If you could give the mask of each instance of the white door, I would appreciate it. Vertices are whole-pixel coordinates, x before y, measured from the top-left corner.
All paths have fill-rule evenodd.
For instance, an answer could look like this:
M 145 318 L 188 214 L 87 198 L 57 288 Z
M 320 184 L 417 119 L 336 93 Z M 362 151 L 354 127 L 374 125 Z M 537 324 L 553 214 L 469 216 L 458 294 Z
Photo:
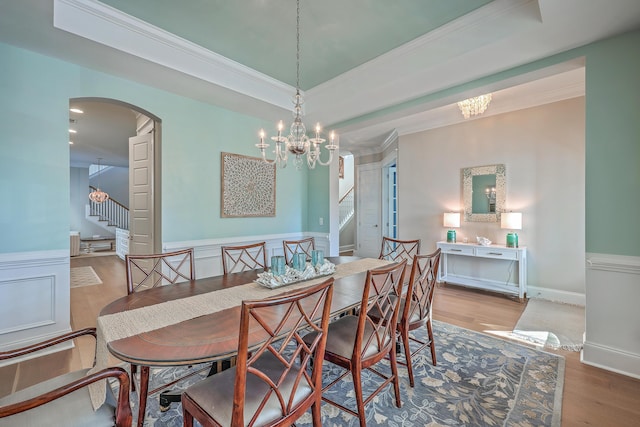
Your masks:
M 358 167 L 357 188 L 357 217 L 358 221 L 357 234 L 357 248 L 355 252 L 357 256 L 377 258 L 380 252 L 381 238 L 381 171 L 379 163 L 362 165 Z
M 129 202 L 130 210 L 129 233 L 129 254 L 154 254 L 154 201 L 153 197 L 154 169 L 154 132 L 129 138 Z

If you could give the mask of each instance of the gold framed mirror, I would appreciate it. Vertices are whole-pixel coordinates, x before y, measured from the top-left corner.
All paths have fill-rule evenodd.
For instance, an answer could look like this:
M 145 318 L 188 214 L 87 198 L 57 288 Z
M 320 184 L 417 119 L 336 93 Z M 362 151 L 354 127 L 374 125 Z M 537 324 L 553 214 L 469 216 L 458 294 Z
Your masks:
M 462 172 L 464 216 L 464 220 L 470 222 L 497 222 L 500 218 L 500 213 L 504 211 L 506 192 L 506 171 L 504 163 L 493 165 L 464 168 Z

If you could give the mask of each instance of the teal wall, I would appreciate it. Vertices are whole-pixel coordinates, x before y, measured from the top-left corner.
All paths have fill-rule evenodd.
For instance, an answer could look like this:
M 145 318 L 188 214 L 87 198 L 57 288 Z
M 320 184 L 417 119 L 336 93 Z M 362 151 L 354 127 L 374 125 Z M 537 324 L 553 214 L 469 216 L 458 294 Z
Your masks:
M 330 198 L 329 190 L 330 168 L 317 165 L 316 168 L 309 172 L 309 182 L 308 187 L 309 191 L 308 204 L 308 230 L 313 232 L 324 233 L 329 233 Z M 327 150 L 323 148 L 321 157 L 325 162 L 328 155 Z M 318 224 L 321 216 L 324 221 L 323 225 Z M 337 158 L 333 160 L 337 163 Z
M 68 248 L 69 210 L 68 99 L 79 97 L 103 97 L 116 99 L 138 106 L 162 119 L 163 192 L 162 197 L 163 241 L 175 241 L 249 235 L 307 231 L 328 232 L 329 203 L 328 168 L 298 171 L 292 167 L 277 172 L 277 217 L 271 218 L 220 219 L 220 151 L 256 155 L 254 145 L 258 128 L 273 126 L 260 120 L 23 50 L 0 44 L 0 94 L 0 224 L 3 234 L 0 240 L 0 253 Z M 398 109 L 579 57 L 586 57 L 586 252 L 640 256 L 640 229 L 636 222 L 640 206 L 640 57 L 640 30 L 579 48 L 412 101 Z M 318 225 L 318 216 L 325 217 L 325 226 Z
M 640 228 L 638 224 L 640 209 L 640 30 L 623 36 L 605 40 L 590 47 L 586 65 L 586 229 L 586 252 L 640 256 Z
M 0 253 L 64 249 L 69 247 L 68 233 L 70 220 L 68 122 L 69 98 L 98 97 L 116 99 L 139 107 L 162 119 L 162 232 L 164 242 L 306 231 L 307 226 L 307 169 L 299 171 L 291 167 L 277 171 L 277 197 L 276 218 L 220 219 L 220 152 L 227 152 L 257 156 L 255 145 L 259 128 L 269 129 L 273 124 L 130 81 L 6 45 L 0 43 L 0 94 L 0 227 L 3 231 L 0 241 Z

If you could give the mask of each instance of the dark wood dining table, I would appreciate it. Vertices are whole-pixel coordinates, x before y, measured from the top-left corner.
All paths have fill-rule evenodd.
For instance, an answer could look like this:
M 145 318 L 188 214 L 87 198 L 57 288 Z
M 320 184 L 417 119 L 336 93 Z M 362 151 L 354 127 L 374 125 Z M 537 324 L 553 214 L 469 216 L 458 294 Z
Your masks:
M 149 367 L 194 365 L 200 363 L 229 359 L 237 353 L 239 329 L 240 307 L 237 306 L 210 314 L 205 315 L 147 332 L 110 342 L 107 346 L 110 353 L 120 360 L 142 366 L 142 375 L 148 375 Z M 101 311 L 100 316 L 122 312 L 247 284 L 256 280 L 262 269 L 220 276 L 209 277 L 167 286 L 162 286 L 134 293 L 118 299 L 104 307 Z M 367 271 L 364 271 L 335 279 L 331 309 L 332 315 L 338 315 L 360 305 Z M 140 399 L 138 425 L 141 426 L 144 418 L 148 388 L 143 385 L 149 381 L 141 381 Z M 336 265 L 361 260 L 361 257 L 327 257 Z M 281 294 L 290 292 L 284 285 Z

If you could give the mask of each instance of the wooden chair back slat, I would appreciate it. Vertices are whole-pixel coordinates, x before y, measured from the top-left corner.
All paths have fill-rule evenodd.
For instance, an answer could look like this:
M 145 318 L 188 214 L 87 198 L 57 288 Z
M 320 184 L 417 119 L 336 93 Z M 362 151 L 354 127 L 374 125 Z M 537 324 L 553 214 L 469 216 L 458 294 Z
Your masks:
M 125 259 L 127 282 L 127 288 L 128 294 L 141 290 L 169 284 L 174 284 L 179 282 L 195 280 L 195 269 L 194 252 L 193 248 L 159 254 L 141 255 L 126 255 Z
M 396 261 L 407 260 L 410 265 L 414 256 L 420 253 L 420 239 L 410 240 L 400 240 L 384 236 L 382 242 L 379 259 L 384 259 L 392 261 Z
M 291 265 L 293 258 L 293 254 L 298 253 L 305 253 L 308 261 L 311 260 L 312 250 L 315 250 L 315 238 L 313 237 L 303 239 L 299 240 L 287 240 L 283 241 L 283 246 L 285 258 L 285 262 L 289 265 Z
M 224 246 L 221 248 L 222 252 L 223 274 L 228 274 L 261 268 L 266 269 L 267 264 L 266 241 L 252 244 L 235 246 Z

